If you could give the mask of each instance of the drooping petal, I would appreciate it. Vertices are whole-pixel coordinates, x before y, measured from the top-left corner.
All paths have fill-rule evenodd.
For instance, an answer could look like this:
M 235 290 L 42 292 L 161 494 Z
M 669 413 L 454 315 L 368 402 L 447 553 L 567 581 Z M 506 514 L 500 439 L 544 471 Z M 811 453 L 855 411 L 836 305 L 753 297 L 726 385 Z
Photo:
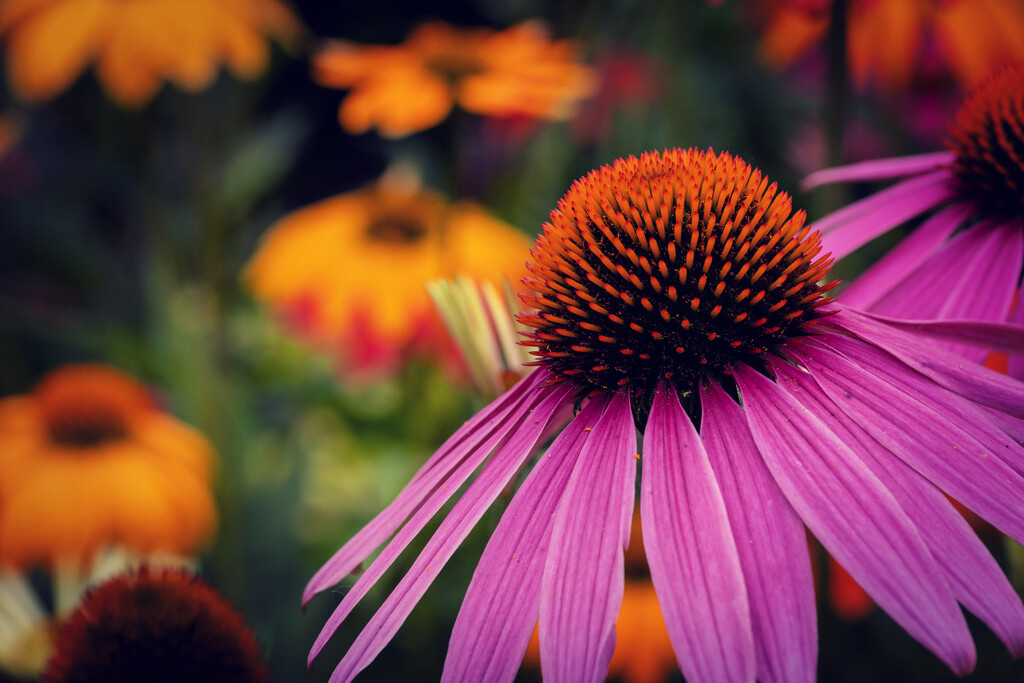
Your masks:
M 655 394 L 645 433 L 641 491 L 641 514 L 646 556 L 667 628 L 682 671 L 690 683 L 741 681 L 755 680 L 755 659 L 749 609 L 743 574 L 722 496 L 700 437 L 679 402 L 674 389 L 660 384 Z
M 556 416 L 574 389 L 571 385 L 563 384 L 542 401 L 520 427 L 512 433 L 450 511 L 408 571 L 356 639 L 331 676 L 331 683 L 347 682 L 370 663 L 393 637 L 448 560 L 500 493 L 505 488 L 533 450 L 551 419 Z M 379 563 L 384 570 L 394 558 L 384 559 L 397 543 L 393 542 L 346 596 L 336 612 L 343 618 L 372 584 L 375 568 Z M 395 541 L 407 531 L 404 527 Z M 366 589 L 360 590 L 362 582 Z
M 416 535 L 459 488 L 477 469 L 500 442 L 514 435 L 535 408 L 543 402 L 550 393 L 546 392 L 535 397 L 528 396 L 527 400 L 517 405 L 512 414 L 485 438 L 477 442 L 477 436 L 472 437 L 472 445 L 463 452 L 463 456 L 447 478 L 429 491 L 408 521 L 391 540 L 380 554 L 346 594 L 325 625 L 314 644 L 309 655 L 309 663 L 313 661 L 358 601 L 378 580 Z M 518 453 L 502 448 L 496 456 L 517 457 Z
M 1007 372 L 1012 377 L 1018 380 L 1024 381 L 1024 355 L 1010 355 Z M 1016 299 L 1016 306 L 1008 321 L 1009 323 L 1017 326 L 1024 327 L 1024 301 L 1022 301 L 1020 288 L 1018 289 Z
M 893 496 L 853 452 L 803 406 L 773 382 L 743 365 L 733 368 L 750 428 L 764 461 L 789 502 L 819 540 L 879 604 L 916 639 L 926 646 L 958 673 L 968 673 L 975 663 L 974 645 L 962 613 L 935 560 L 912 523 Z
M 987 322 L 969 319 L 931 320 L 903 320 L 870 314 L 866 314 L 892 328 L 914 332 L 919 337 L 923 336 L 932 338 L 923 342 L 932 345 L 928 348 L 941 349 L 931 340 L 947 340 L 982 348 L 1014 354 L 1024 354 L 1024 327 L 1009 323 Z M 957 359 L 955 353 L 952 358 Z
M 954 232 L 975 210 L 968 204 L 955 204 L 931 217 L 911 232 L 911 234 L 842 290 L 841 299 L 845 305 L 867 310 L 907 280 L 908 274 L 927 263 Z
M 841 332 L 853 334 L 890 353 L 904 363 L 952 392 L 969 400 L 1019 418 L 1024 416 L 1024 384 L 999 373 L 960 358 L 936 346 L 933 340 L 902 331 L 897 321 L 881 321 L 856 310 L 844 308 L 821 323 L 823 329 L 835 325 Z M 980 324 L 976 327 L 988 330 L 986 342 L 992 349 L 1011 348 L 1021 339 L 1021 330 L 1008 325 Z M 925 323 L 912 321 L 905 326 L 913 327 L 954 329 L 966 335 L 967 324 L 948 321 Z
M 552 520 L 585 442 L 609 403 L 605 397 L 599 396 L 591 400 L 540 458 L 502 516 L 477 566 L 452 632 L 442 680 L 454 683 L 465 681 L 511 681 L 517 672 L 538 617 L 542 575 L 552 530 Z
M 804 525 L 783 495 L 763 462 L 740 406 L 715 383 L 701 390 L 702 414 L 701 437 L 724 500 L 741 565 L 749 602 L 756 658 L 756 674 L 761 683 L 813 683 L 816 679 L 817 645 L 817 620 L 813 580 Z
M 974 226 L 958 234 L 916 271 L 909 273 L 901 286 L 872 307 L 872 313 L 901 319 L 944 320 L 967 319 L 1000 323 L 1006 320 L 1016 291 L 1024 258 L 1024 236 L 1018 226 L 996 225 L 989 222 Z M 984 361 L 990 349 L 946 342 L 942 345 L 952 352 L 979 363 Z
M 621 603 L 624 578 L 624 547 L 628 541 L 629 521 L 634 506 L 636 434 L 627 392 L 618 392 L 594 427 L 573 471 L 554 519 L 551 539 L 542 582 L 539 625 L 542 674 L 547 683 L 595 681 L 604 680 L 615 643 L 614 623 Z
M 857 353 L 849 360 L 809 342 L 796 356 L 803 362 L 817 382 L 839 408 L 877 441 L 948 494 L 1012 537 L 1024 538 L 1024 481 L 1000 456 L 984 446 L 974 436 L 987 421 L 979 417 L 977 425 L 960 428 L 961 419 L 907 383 L 895 387 L 863 368 L 875 360 L 867 353 Z M 1002 434 L 1002 441 L 1007 447 L 1019 445 Z M 998 442 L 998 435 L 988 434 L 989 438 Z
M 772 364 L 780 386 L 819 419 L 827 423 L 840 440 L 851 447 L 893 495 L 918 529 L 937 562 L 958 601 L 988 624 L 1014 654 L 1019 655 L 1024 647 L 1024 606 L 997 563 L 963 517 L 937 488 L 876 441 L 832 402 L 810 374 L 781 361 Z
M 908 220 L 955 197 L 948 171 L 942 170 L 907 180 L 862 200 L 852 203 L 814 223 L 814 227 L 821 232 L 823 252 L 829 252 L 837 259 L 844 257 L 866 243 Z
M 954 159 L 954 153 L 944 151 L 918 155 L 874 160 L 821 170 L 810 174 L 801 182 L 801 188 L 806 191 L 828 184 L 859 181 L 880 180 L 909 176 L 949 166 Z
M 435 491 L 469 454 L 483 448 L 493 448 L 514 425 L 516 418 L 524 413 L 524 401 L 540 399 L 532 396 L 550 375 L 540 369 L 494 401 L 456 431 L 426 463 L 392 502 L 333 555 L 310 580 L 303 594 L 303 606 L 318 593 L 335 585 L 349 574 L 402 525 L 427 497 Z M 456 486 L 448 486 L 449 493 L 454 493 Z
M 992 456 L 1002 461 L 1024 478 L 1024 449 L 998 427 L 970 402 L 964 401 L 944 390 L 936 390 L 934 384 L 916 372 L 910 371 L 899 361 L 886 352 L 848 337 L 829 335 L 816 340 L 811 348 L 821 345 L 849 359 L 855 359 L 854 364 L 901 392 L 905 393 L 937 413 L 944 423 L 967 434 Z

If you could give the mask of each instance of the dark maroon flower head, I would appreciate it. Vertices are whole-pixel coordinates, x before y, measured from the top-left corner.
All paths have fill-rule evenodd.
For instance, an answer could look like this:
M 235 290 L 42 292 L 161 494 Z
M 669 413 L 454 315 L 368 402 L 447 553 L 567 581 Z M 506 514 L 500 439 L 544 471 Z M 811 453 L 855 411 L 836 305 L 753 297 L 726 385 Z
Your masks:
M 987 212 L 994 215 L 1020 217 L 1024 212 L 1024 64 L 1017 64 L 995 72 L 979 85 L 963 103 L 950 130 L 949 148 L 956 154 L 953 170 L 961 192 L 974 200 Z
M 147 681 L 151 683 L 175 682 L 261 683 L 269 680 L 259 645 L 241 616 L 214 590 L 189 572 L 175 569 L 142 569 L 115 577 L 90 591 L 58 632 L 54 654 L 43 675 L 44 683 Z

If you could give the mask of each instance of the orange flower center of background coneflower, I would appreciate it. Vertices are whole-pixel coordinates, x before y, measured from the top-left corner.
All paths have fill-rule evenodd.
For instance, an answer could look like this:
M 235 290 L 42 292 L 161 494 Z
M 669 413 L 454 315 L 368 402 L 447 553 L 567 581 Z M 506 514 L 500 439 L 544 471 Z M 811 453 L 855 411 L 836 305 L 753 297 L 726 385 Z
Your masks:
M 816 309 L 828 301 L 822 294 L 835 285 L 817 285 L 832 264 L 827 255 L 816 259 L 821 249 L 819 235 L 805 224 L 805 212 L 792 213 L 790 197 L 745 162 L 726 153 L 678 149 L 619 160 L 577 181 L 557 206 L 533 250 L 523 301 L 537 311 L 520 315 L 521 322 L 535 329 L 529 342 L 540 364 L 579 385 L 582 393 L 629 386 L 636 406 L 648 405 L 658 382 L 665 377 L 681 391 L 692 389 L 702 377 L 726 372 L 737 361 L 757 365 L 759 356 L 800 334 L 821 315 Z
M 962 105 L 950 130 L 949 146 L 956 155 L 953 170 L 962 192 L 975 199 L 985 211 L 997 215 L 1021 215 L 1024 211 L 1024 65 L 1017 65 L 1000 71 L 980 85 Z
M 94 366 L 69 366 L 53 372 L 35 388 L 33 393 L 38 402 L 44 427 L 50 440 L 56 444 L 79 448 L 90 448 L 123 438 L 128 434 L 131 422 L 137 413 L 150 409 L 152 405 L 144 387 L 125 375 L 112 369 Z

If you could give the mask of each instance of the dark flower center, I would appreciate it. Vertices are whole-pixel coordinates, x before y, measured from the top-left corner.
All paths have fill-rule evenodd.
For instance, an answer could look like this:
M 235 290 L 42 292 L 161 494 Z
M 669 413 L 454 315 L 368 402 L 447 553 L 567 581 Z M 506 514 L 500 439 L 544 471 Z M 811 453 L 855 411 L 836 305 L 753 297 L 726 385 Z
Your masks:
M 948 145 L 956 155 L 953 170 L 962 193 L 973 199 L 987 212 L 1001 216 L 1024 216 L 1024 64 L 1002 70 L 987 79 L 969 96 L 961 107 L 951 128 Z
M 382 216 L 367 226 L 366 237 L 373 241 L 397 244 L 414 244 L 419 242 L 427 236 L 429 229 L 425 222 L 417 217 L 396 214 Z
M 259 645 L 241 617 L 212 589 L 187 572 L 179 570 L 143 570 L 117 577 L 91 590 L 59 631 L 52 657 L 42 678 L 45 683 L 66 683 L 92 681 L 210 682 L 227 683 L 259 683 L 267 680 L 266 668 L 261 658 Z
M 113 406 L 93 405 L 70 406 L 61 414 L 51 418 L 47 426 L 50 439 L 55 443 L 66 446 L 87 448 L 124 438 L 127 434 L 127 428 L 124 417 Z
M 130 426 L 137 415 L 153 407 L 144 387 L 130 377 L 111 368 L 97 365 L 71 365 L 50 373 L 33 391 L 47 435 L 55 445 L 86 449 L 128 437 Z
M 759 356 L 797 336 L 822 315 L 816 309 L 828 301 L 822 294 L 834 285 L 818 286 L 832 262 L 827 256 L 818 257 L 821 248 L 818 233 L 811 230 L 802 211 L 792 214 L 790 197 L 742 160 L 725 153 L 674 150 L 618 160 L 577 181 L 561 201 L 537 241 L 521 298 L 537 311 L 519 316 L 522 322 L 535 330 L 525 344 L 535 346 L 536 363 L 579 385 L 582 394 L 628 386 L 638 406 L 648 405 L 659 380 L 667 379 L 681 392 L 693 389 L 704 376 L 726 373 L 736 363 L 758 364 Z

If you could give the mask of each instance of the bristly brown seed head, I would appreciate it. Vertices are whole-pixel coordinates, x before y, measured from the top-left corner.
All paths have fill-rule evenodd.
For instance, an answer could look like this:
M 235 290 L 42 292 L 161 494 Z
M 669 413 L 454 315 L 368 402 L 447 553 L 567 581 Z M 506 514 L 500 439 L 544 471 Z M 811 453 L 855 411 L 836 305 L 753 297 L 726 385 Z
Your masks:
M 1024 65 L 1016 65 L 997 72 L 978 86 L 962 105 L 950 130 L 948 145 L 956 155 L 953 170 L 961 191 L 993 215 L 1021 216 L 1024 212 Z
M 828 255 L 819 257 L 821 239 L 805 222 L 805 212 L 792 213 L 791 198 L 744 161 L 725 153 L 677 149 L 618 160 L 577 181 L 558 205 L 536 243 L 521 299 L 535 311 L 520 315 L 520 321 L 534 330 L 525 344 L 535 347 L 533 354 L 561 380 L 574 381 L 583 393 L 627 387 L 639 404 L 647 404 L 660 379 L 668 379 L 680 392 L 692 389 L 704 377 L 727 373 L 736 362 L 758 364 L 760 356 L 807 332 L 806 327 L 823 315 L 817 309 L 829 300 L 822 295 L 835 284 L 818 286 L 832 263 Z

